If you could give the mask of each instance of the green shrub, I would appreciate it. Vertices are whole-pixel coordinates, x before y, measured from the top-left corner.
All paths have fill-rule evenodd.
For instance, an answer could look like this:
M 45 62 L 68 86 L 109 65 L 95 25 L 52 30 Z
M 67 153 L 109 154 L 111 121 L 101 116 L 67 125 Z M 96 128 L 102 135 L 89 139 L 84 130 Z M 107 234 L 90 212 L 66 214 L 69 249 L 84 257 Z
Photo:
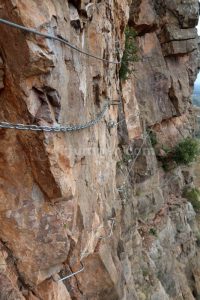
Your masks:
M 150 228 L 149 233 L 154 236 L 157 236 L 157 232 L 155 228 Z
M 157 140 L 156 133 L 154 131 L 150 130 L 148 130 L 148 134 L 153 148 L 158 142 Z
M 165 172 L 168 172 L 170 169 L 170 165 L 169 161 L 165 161 L 163 158 L 162 163 L 162 167 Z
M 200 234 L 198 234 L 200 233 L 196 234 L 196 243 L 199 248 L 200 246 Z
M 145 277 L 149 276 L 150 271 L 149 268 L 144 268 L 142 269 L 143 277 Z
M 199 189 L 195 188 L 187 188 L 185 189 L 184 189 L 183 193 L 183 197 L 185 197 L 192 205 L 196 213 L 200 213 L 200 193 Z
M 187 165 L 192 162 L 195 161 L 200 154 L 200 145 L 198 140 L 193 138 L 188 137 L 183 140 L 173 149 L 173 153 L 172 157 L 174 161 L 178 164 L 183 164 Z
M 171 149 L 163 145 L 161 149 L 165 152 L 164 156 L 157 155 L 158 159 L 162 162 L 162 166 L 165 171 L 167 171 L 176 167 L 176 164 L 181 165 L 181 164 L 186 165 L 196 160 L 200 154 L 200 143 L 198 139 L 188 137 L 184 139 Z
M 121 168 L 123 163 L 122 161 L 117 161 L 116 166 L 117 168 Z
M 130 154 L 123 153 L 122 160 L 117 162 L 116 166 L 118 167 L 116 168 L 120 168 L 124 165 L 129 165 L 127 164 L 133 160 L 133 156 L 134 155 Z
M 138 50 L 136 46 L 135 39 L 137 35 L 137 34 L 134 29 L 130 27 L 126 27 L 125 32 L 125 48 L 122 59 L 121 66 L 119 73 L 119 76 L 121 80 L 127 80 L 130 74 L 134 72 L 133 66 L 130 64 L 138 60 L 137 53 Z
M 117 189 L 121 198 L 124 204 L 125 203 L 126 203 L 130 197 L 130 190 L 128 185 L 124 184 L 122 185 Z
M 124 153 L 123 156 L 123 161 L 124 163 L 128 163 L 128 162 L 133 160 L 133 155 Z
M 166 154 L 167 156 L 171 151 L 172 150 L 168 147 L 164 145 L 163 144 L 162 149 Z

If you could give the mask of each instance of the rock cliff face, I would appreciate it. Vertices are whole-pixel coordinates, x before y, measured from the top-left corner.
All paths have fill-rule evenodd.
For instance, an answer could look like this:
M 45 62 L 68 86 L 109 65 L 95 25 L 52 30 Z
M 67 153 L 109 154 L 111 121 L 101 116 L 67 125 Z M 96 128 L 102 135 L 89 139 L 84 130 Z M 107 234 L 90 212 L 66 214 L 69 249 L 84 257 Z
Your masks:
M 81 54 L 61 43 L 0 24 L 0 120 L 16 123 L 48 125 L 65 124 L 80 124 L 91 119 L 101 111 L 105 99 L 120 100 L 119 105 L 110 107 L 102 121 L 90 128 L 69 133 L 57 133 L 0 129 L 0 299 L 11 300 L 139 300 L 200 299 L 200 252 L 196 238 L 199 228 L 199 222 L 191 204 L 181 196 L 185 185 L 193 182 L 193 168 L 177 167 L 165 172 L 157 159 L 155 150 L 149 138 L 148 129 L 156 133 L 157 145 L 173 146 L 181 139 L 193 133 L 193 122 L 191 94 L 198 67 L 198 39 L 195 27 L 198 21 L 199 5 L 197 0 L 39 0 L 0 0 L 0 17 L 45 33 L 61 36 L 80 49 L 109 60 L 116 61 L 122 57 L 124 46 L 124 33 L 127 25 L 137 31 L 138 61 L 134 63 L 134 71 L 126 82 L 119 79 L 119 65 L 109 64 Z M 81 269 L 81 263 L 85 267 L 82 272 L 64 281 L 58 280 Z

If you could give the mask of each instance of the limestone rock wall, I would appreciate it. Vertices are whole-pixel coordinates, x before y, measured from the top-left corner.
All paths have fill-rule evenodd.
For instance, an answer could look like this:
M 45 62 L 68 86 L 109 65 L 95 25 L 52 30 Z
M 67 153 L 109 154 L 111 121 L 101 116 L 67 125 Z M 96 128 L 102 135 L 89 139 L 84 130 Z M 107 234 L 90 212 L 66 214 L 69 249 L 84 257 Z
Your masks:
M 61 43 L 0 24 L 0 120 L 17 123 L 46 125 L 67 124 L 80 124 L 93 118 L 102 109 L 105 99 L 121 101 L 119 106 L 111 106 L 102 121 L 89 129 L 68 133 L 57 133 L 9 130 L 0 129 L 0 299 L 11 300 L 21 299 L 34 300 L 117 300 L 196 299 L 200 296 L 199 251 L 196 242 L 198 224 L 192 205 L 180 196 L 185 184 L 193 181 L 192 169 L 178 167 L 165 172 L 160 165 L 147 133 L 148 129 L 155 130 L 159 145 L 172 146 L 183 137 L 193 133 L 191 94 L 198 67 L 198 39 L 195 27 L 198 21 L 199 5 L 197 0 L 138 0 L 76 0 L 0 0 L 0 17 L 45 33 L 61 36 L 77 47 L 107 60 L 116 61 L 122 57 L 124 46 L 124 32 L 127 25 L 137 30 L 138 61 L 134 63 L 134 72 L 126 82 L 119 80 L 119 65 L 106 63 L 83 55 Z M 84 270 L 62 283 L 59 279 L 81 269 L 83 264 Z

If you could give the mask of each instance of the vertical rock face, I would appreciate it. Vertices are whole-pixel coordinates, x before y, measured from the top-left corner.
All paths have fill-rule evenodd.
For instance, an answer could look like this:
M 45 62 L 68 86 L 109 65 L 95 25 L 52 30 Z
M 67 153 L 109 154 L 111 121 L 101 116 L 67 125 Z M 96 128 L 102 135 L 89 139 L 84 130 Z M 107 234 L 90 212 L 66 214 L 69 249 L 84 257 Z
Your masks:
M 69 1 L 65 0 L 0 0 L 0 17 L 41 32 L 67 39 L 72 44 L 86 52 L 116 63 L 122 56 L 124 47 L 124 32 L 127 25 L 137 31 L 138 61 L 134 63 L 134 72 L 125 82 L 119 79 L 119 65 L 104 62 L 82 54 L 62 43 L 0 24 L 0 120 L 15 123 L 33 124 L 50 126 L 70 124 L 82 124 L 94 118 L 102 110 L 105 99 L 121 101 L 119 106 L 109 106 L 104 118 L 96 125 L 84 130 L 62 133 L 0 129 L 0 299 L 94 300 L 197 299 L 200 295 L 199 250 L 196 244 L 196 235 L 198 224 L 192 205 L 181 197 L 183 187 L 192 180 L 192 170 L 180 166 L 164 172 L 158 161 L 147 131 L 152 130 L 156 133 L 158 145 L 173 146 L 182 138 L 191 134 L 193 129 L 192 118 L 191 94 L 198 67 L 198 40 L 195 27 L 198 21 L 199 11 L 198 1 L 164 0 Z M 83 271 L 63 281 L 59 279 L 79 270 Z

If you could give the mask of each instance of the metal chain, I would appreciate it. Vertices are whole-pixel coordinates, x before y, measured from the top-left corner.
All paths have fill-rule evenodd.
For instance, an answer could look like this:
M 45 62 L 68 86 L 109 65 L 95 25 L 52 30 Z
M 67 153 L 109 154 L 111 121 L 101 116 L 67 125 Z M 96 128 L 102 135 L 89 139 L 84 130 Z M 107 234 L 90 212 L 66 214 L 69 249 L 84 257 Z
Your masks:
M 21 124 L 17 124 L 5 122 L 0 122 L 0 128 L 9 129 L 26 130 L 35 131 L 56 132 L 65 132 L 76 131 L 91 127 L 98 123 L 103 117 L 104 116 L 107 109 L 108 109 L 109 104 L 108 102 L 104 104 L 103 109 L 97 116 L 96 119 L 90 121 L 84 124 L 67 125 L 61 126 L 62 125 L 51 126 L 29 125 Z M 78 51 L 78 52 L 90 57 L 112 64 L 120 64 L 120 62 L 111 61 L 98 57 L 87 52 L 83 51 L 70 43 L 65 39 L 59 36 L 49 35 L 51 34 L 42 33 L 32 28 L 28 28 L 23 26 L 4 19 L 0 18 L 0 23 L 6 25 L 16 28 L 20 30 L 44 37 L 48 39 L 55 40 L 65 44 L 74 50 Z
M 56 36 L 44 33 L 42 33 L 33 28 L 28 28 L 24 26 L 20 25 L 4 19 L 0 18 L 0 23 L 12 27 L 16 28 L 20 30 L 44 37 L 48 39 L 55 40 L 65 44 L 66 45 L 72 49 L 89 57 L 96 58 L 94 59 L 109 63 L 110 64 L 115 64 L 117 65 L 122 63 L 120 62 L 114 61 L 110 61 L 106 59 L 101 58 L 92 54 L 82 50 L 78 48 L 74 45 L 72 44 L 66 39 L 60 36 Z
M 107 101 L 104 104 L 102 111 L 98 114 L 97 114 L 96 118 L 83 124 L 67 125 L 61 125 L 49 126 L 31 125 L 21 124 L 17 124 L 5 122 L 0 122 L 0 128 L 9 129 L 26 130 L 35 131 L 54 132 L 64 132 L 77 131 L 91 127 L 100 122 L 100 121 L 104 116 L 111 102 Z
M 64 132 L 77 131 L 91 127 L 98 123 L 104 116 L 110 104 L 111 105 L 117 105 L 116 102 L 112 104 L 111 101 L 106 101 L 101 112 L 97 114 L 96 118 L 83 124 L 67 125 L 45 126 L 35 125 L 17 124 L 5 122 L 0 122 L 0 128 L 8 129 L 27 130 L 33 131 L 56 132 Z M 32 28 L 28 28 L 18 24 L 0 18 L 0 23 L 6 25 L 16 28 L 20 30 L 44 37 L 48 39 L 55 40 L 65 44 L 72 49 L 89 57 L 91 57 L 101 61 L 106 62 L 110 64 L 114 64 L 118 65 L 122 63 L 120 62 L 110 61 L 96 56 L 80 49 L 68 42 L 65 38 L 58 36 L 51 35 L 42 33 Z M 81 269 L 78 271 L 58 280 L 59 283 L 74 276 L 84 271 L 84 267 L 81 262 Z M 112 219 L 111 230 L 108 236 L 104 237 L 99 237 L 102 239 L 111 237 L 113 231 L 114 221 Z

